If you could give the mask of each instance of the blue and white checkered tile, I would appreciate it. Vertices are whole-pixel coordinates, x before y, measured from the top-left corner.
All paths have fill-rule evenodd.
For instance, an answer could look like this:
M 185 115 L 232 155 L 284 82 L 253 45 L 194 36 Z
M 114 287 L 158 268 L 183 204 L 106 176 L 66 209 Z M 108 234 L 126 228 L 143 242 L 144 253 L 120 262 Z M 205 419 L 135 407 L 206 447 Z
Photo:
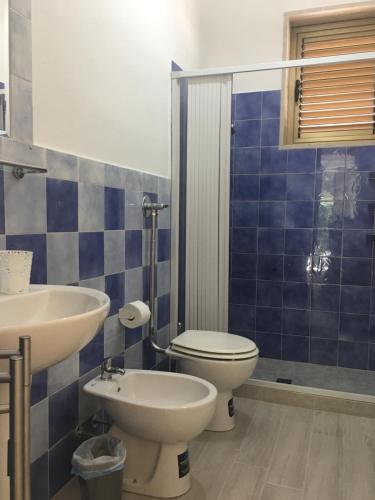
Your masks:
M 153 198 L 169 203 L 169 180 L 156 176 L 36 147 L 28 147 L 13 140 L 0 138 L 0 158 L 48 166 L 48 175 L 26 176 L 21 182 L 0 171 L 0 249 L 25 249 L 34 251 L 32 283 L 74 284 L 104 291 L 112 297 L 112 308 L 102 330 L 84 349 L 58 364 L 33 376 L 32 395 L 32 420 L 33 424 L 32 449 L 33 500 L 47 498 L 58 491 L 70 477 L 69 456 L 77 444 L 72 433 L 76 425 L 85 421 L 98 411 L 100 403 L 84 394 L 82 390 L 84 384 L 97 375 L 99 366 L 105 356 L 114 356 L 119 364 L 131 368 L 153 368 L 160 360 L 150 348 L 145 327 L 126 333 L 118 318 L 118 309 L 128 301 L 148 299 L 148 281 L 144 279 L 144 269 L 148 259 L 150 229 L 145 229 L 141 205 L 144 192 L 151 193 Z M 169 234 L 170 224 L 169 213 L 159 220 L 163 242 L 161 248 L 162 260 L 159 264 L 158 295 L 164 296 L 158 300 L 162 316 L 160 322 L 163 339 L 167 334 L 169 319 Z M 51 474 L 39 482 L 38 473 L 49 465 Z

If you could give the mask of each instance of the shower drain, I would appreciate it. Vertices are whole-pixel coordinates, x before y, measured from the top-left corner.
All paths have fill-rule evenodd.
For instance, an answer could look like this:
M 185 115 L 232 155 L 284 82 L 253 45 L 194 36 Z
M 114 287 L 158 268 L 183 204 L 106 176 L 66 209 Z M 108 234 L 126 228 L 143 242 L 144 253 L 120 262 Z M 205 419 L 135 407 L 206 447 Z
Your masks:
M 277 377 L 276 382 L 286 384 L 291 384 L 292 382 L 292 380 L 291 379 L 283 378 L 278 378 Z

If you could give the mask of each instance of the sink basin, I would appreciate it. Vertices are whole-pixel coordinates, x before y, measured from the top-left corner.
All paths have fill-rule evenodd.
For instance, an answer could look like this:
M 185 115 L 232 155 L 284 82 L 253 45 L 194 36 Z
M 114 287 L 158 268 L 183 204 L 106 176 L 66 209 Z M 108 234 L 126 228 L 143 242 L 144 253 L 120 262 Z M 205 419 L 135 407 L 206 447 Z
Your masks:
M 0 349 L 18 349 L 18 337 L 22 335 L 30 335 L 32 339 L 32 374 L 60 362 L 87 345 L 96 334 L 102 325 L 109 311 L 110 305 L 110 298 L 104 293 L 94 289 L 73 286 L 31 285 L 27 293 L 16 295 L 0 295 Z
M 0 349 L 18 349 L 20 335 L 31 335 L 31 363 L 32 373 L 36 373 L 65 359 L 85 346 L 96 335 L 108 314 L 110 306 L 110 298 L 104 293 L 94 289 L 71 286 L 58 286 L 32 285 L 27 293 L 16 295 L 8 295 L 0 294 Z M 0 413 L 0 500 L 10 500 L 9 478 L 6 474 L 7 452 L 7 444 L 9 436 L 9 415 Z M 7 404 L 9 400 L 9 386 L 0 383 L 0 404 Z M 8 361 L 0 360 L 0 371 L 8 371 Z

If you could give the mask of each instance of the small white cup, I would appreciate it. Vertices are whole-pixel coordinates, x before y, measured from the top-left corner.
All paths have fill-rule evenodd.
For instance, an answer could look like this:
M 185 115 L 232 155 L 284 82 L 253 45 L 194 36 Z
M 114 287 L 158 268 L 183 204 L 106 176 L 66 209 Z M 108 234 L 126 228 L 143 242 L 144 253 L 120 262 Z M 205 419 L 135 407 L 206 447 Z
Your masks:
M 0 293 L 5 294 L 17 294 L 27 292 L 29 288 L 33 254 L 33 252 L 28 251 L 8 250 L 0 251 Z

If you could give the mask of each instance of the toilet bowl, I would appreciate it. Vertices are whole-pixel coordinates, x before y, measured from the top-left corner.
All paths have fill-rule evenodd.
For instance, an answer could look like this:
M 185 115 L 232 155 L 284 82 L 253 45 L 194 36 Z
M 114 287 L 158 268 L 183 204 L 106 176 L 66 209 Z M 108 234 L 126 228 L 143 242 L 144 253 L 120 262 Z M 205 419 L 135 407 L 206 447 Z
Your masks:
M 208 424 L 215 411 L 217 390 L 211 383 L 189 375 L 139 370 L 126 370 L 125 375 L 113 375 L 111 380 L 102 380 L 99 376 L 86 384 L 83 389 L 88 393 L 101 398 L 104 408 L 115 421 L 109 433 L 124 441 L 127 451 L 127 457 L 124 469 L 123 482 L 123 490 L 139 494 L 164 498 L 180 496 L 189 490 L 191 483 L 189 470 L 188 441 L 200 434 Z
M 255 343 L 247 338 L 227 333 L 195 330 L 188 330 L 172 340 L 167 352 L 169 356 L 178 360 L 182 372 L 204 379 L 212 383 L 218 389 L 217 405 L 213 417 L 207 426 L 207 430 L 216 431 L 225 431 L 235 428 L 235 414 L 233 399 L 233 390 L 247 380 L 253 373 L 259 357 L 259 352 Z

